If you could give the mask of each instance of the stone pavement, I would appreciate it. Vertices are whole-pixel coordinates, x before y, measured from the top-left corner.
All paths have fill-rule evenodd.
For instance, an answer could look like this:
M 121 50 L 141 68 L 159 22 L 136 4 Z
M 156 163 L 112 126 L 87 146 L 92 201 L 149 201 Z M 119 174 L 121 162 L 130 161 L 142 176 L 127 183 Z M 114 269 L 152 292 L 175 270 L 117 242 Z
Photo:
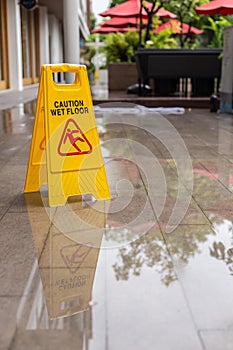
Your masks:
M 41 193 L 23 194 L 35 109 L 35 101 L 1 110 L 0 147 L 0 278 L 0 350 L 38 349 L 53 350 L 153 349 L 166 350 L 231 350 L 233 342 L 233 297 L 233 235 L 232 217 L 233 211 L 233 131 L 232 116 L 211 113 L 203 109 L 185 110 L 184 114 L 164 114 L 130 105 L 126 106 L 106 104 L 96 110 L 96 119 L 112 197 L 111 201 L 94 201 L 86 195 L 81 203 L 78 198 L 72 199 L 64 207 L 52 208 L 47 207 L 46 188 L 42 188 Z

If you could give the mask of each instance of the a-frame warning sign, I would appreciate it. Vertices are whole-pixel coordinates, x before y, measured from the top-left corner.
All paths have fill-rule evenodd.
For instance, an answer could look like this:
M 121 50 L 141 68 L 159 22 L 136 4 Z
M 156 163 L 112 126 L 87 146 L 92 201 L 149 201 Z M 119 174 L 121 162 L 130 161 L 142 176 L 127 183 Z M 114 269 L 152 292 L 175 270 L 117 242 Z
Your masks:
M 69 196 L 91 193 L 97 199 L 110 199 L 110 193 L 107 181 L 96 125 L 86 67 L 81 65 L 77 65 L 61 64 L 62 65 L 42 65 L 35 120 L 24 192 L 38 192 L 42 185 L 48 184 L 48 188 L 49 206 L 55 206 L 64 205 Z M 53 79 L 53 72 L 73 72 L 76 78 L 72 84 L 56 84 Z

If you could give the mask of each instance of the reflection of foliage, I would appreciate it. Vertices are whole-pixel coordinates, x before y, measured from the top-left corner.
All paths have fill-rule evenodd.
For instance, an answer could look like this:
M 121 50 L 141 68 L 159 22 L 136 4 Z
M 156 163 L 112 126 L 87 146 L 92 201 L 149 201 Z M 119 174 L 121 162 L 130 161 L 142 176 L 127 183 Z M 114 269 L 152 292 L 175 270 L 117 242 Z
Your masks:
M 131 243 L 125 247 L 119 249 L 119 253 L 118 257 L 122 264 L 116 262 L 113 266 L 116 276 L 117 280 L 128 280 L 131 270 L 133 275 L 137 276 L 140 275 L 142 268 L 144 264 L 149 267 L 153 268 L 160 273 L 161 277 L 161 281 L 167 286 L 169 286 L 171 282 L 175 281 L 177 278 L 174 270 L 172 261 L 168 253 L 166 245 L 159 233 L 159 237 L 155 232 L 150 232 L 144 236 L 140 239 Z
M 135 233 L 127 228 L 125 227 L 121 227 L 117 229 L 113 229 L 112 227 L 107 227 L 107 228 L 105 231 L 105 238 L 107 241 L 111 241 L 116 242 L 121 244 L 127 242 L 129 242 L 135 239 Z
M 160 231 L 151 231 L 138 240 L 131 243 L 125 247 L 119 249 L 119 254 L 118 256 L 119 262 L 114 264 L 113 266 L 117 279 L 127 280 L 130 276 L 130 270 L 134 276 L 140 275 L 143 265 L 153 268 L 161 275 L 161 282 L 168 286 L 177 279 L 174 269 L 170 254 L 178 259 L 184 264 L 188 263 L 189 259 L 199 252 L 199 248 L 200 242 L 205 242 L 210 234 L 215 234 L 205 226 L 200 226 L 197 231 L 193 230 L 193 225 L 185 225 L 185 233 L 182 229 L 180 233 L 171 234 L 165 242 L 160 233 Z
M 161 281 L 167 286 L 177 279 L 176 277 L 170 255 L 183 264 L 187 264 L 191 258 L 200 253 L 199 249 L 210 237 L 216 234 L 209 225 L 204 224 L 196 225 L 189 225 L 190 216 L 185 218 L 186 224 L 180 226 L 173 233 L 166 236 L 166 240 L 163 239 L 158 227 L 152 230 L 139 239 L 119 249 L 117 262 L 113 266 L 117 280 L 125 280 L 129 279 L 131 275 L 139 276 L 144 266 L 152 268 L 161 275 Z M 202 163 L 198 160 L 193 160 L 194 174 L 194 196 L 193 205 L 196 201 L 203 208 L 202 203 L 208 203 L 207 208 L 216 207 L 216 202 L 219 207 L 216 211 L 219 216 L 214 215 L 206 208 L 206 214 L 213 225 L 220 225 L 228 214 L 230 221 L 232 212 L 227 213 L 224 208 L 231 208 L 232 204 L 232 196 L 227 197 L 221 185 L 216 180 L 218 163 Z M 168 154 L 166 159 L 160 160 L 160 164 L 166 177 L 167 191 L 165 210 L 172 209 L 175 203 L 177 196 L 177 190 L 178 180 L 175 162 Z M 116 223 L 112 225 L 115 230 L 108 230 L 107 239 L 117 242 L 125 242 L 130 240 L 131 232 L 123 229 L 117 230 L 117 223 L 122 224 L 122 217 L 118 214 L 113 217 Z M 211 252 L 211 256 L 218 255 L 218 259 L 224 260 L 233 275 L 233 248 L 222 253 L 221 248 L 214 246 Z M 146 141 L 146 146 L 153 151 L 152 145 L 153 141 L 156 145 L 155 151 L 159 150 L 162 154 L 166 151 L 160 143 L 155 139 L 149 138 Z M 133 134 L 131 129 L 131 138 L 137 140 L 141 133 L 136 132 Z M 161 226 L 167 224 L 167 220 L 162 220 L 159 218 Z M 199 215 L 205 215 L 199 209 Z M 207 168 L 213 169 L 208 172 Z M 185 183 L 183 185 L 185 189 Z
M 201 242 L 202 243 L 206 242 L 210 234 L 215 236 L 215 232 L 211 230 L 208 226 L 197 226 L 195 230 L 192 225 L 184 225 L 185 231 L 181 230 L 170 235 L 167 243 L 168 249 L 172 256 L 175 256 L 178 260 L 184 264 L 188 264 L 189 258 L 195 256 L 195 254 L 200 253 L 199 247 Z
M 209 212 L 208 217 L 210 221 L 213 225 L 214 226 L 212 227 L 217 229 L 221 224 L 222 226 L 227 219 L 230 223 L 232 219 L 232 212 L 229 212 L 225 211 L 222 213 L 221 214 L 221 210 L 217 212 L 219 213 L 214 212 L 216 213 L 212 214 L 214 213 L 210 213 Z M 230 226 L 229 229 L 229 233 L 230 233 L 232 229 Z
M 217 243 L 216 241 L 215 241 L 212 248 L 209 248 L 211 256 L 217 258 L 215 259 L 221 260 L 225 262 L 229 270 L 231 275 L 233 275 L 233 247 L 226 249 L 224 245 L 221 241 Z

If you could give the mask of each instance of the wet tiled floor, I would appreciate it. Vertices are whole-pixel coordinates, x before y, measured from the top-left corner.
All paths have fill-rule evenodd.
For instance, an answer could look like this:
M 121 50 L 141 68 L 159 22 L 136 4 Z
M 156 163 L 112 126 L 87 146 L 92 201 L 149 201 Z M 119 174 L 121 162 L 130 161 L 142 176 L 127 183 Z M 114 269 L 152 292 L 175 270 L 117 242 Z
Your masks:
M 0 111 L 0 223 L 1 230 L 0 241 L 0 350 L 38 349 L 51 350 L 67 349 L 84 350 L 124 349 L 131 350 L 153 349 L 164 350 L 227 350 L 233 348 L 233 229 L 232 225 L 233 203 L 233 124 L 231 115 L 215 114 L 205 110 L 186 110 L 184 114 L 163 114 L 136 106 L 104 105 L 96 109 L 96 118 L 112 200 L 94 201 L 88 196 L 70 199 L 64 207 L 48 208 L 46 187 L 39 193 L 23 194 L 35 109 L 35 101 L 10 109 Z

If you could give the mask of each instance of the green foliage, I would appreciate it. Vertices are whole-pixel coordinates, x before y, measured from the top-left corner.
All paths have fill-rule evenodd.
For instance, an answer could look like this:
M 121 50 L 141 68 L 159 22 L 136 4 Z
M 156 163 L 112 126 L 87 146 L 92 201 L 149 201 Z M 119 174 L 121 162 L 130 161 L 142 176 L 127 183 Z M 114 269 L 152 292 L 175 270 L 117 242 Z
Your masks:
M 210 1 L 211 0 L 171 0 L 167 1 L 163 0 L 147 0 L 155 5 L 150 21 L 147 26 L 142 32 L 142 38 L 141 43 L 144 43 L 144 47 L 167 48 L 177 48 L 175 47 L 192 48 L 194 49 L 202 46 L 217 47 L 222 47 L 223 43 L 223 29 L 227 26 L 233 23 L 233 16 L 218 16 L 210 17 L 203 15 L 198 15 L 195 10 L 196 7 L 201 5 Z M 118 33 L 107 34 L 103 39 L 106 44 L 105 52 L 107 55 L 107 62 L 131 62 L 135 61 L 134 54 L 139 45 L 139 37 L 137 32 L 129 32 L 124 34 Z M 199 35 L 185 34 L 175 35 L 168 29 L 156 35 L 152 33 L 152 28 L 156 27 L 163 21 L 156 16 L 156 12 L 161 6 L 177 15 L 177 19 L 181 22 L 205 30 L 204 35 Z M 110 6 L 111 7 L 128 0 L 112 0 Z M 146 9 L 147 4 L 145 0 L 143 0 L 143 5 Z
M 87 42 L 94 42 L 96 38 L 98 35 L 99 34 L 92 33 L 94 34 L 90 34 L 87 40 Z
M 92 79 L 93 75 L 95 72 L 95 66 L 93 62 L 93 59 L 96 53 L 96 51 L 94 47 L 86 46 L 84 46 L 84 50 L 83 54 L 84 62 L 82 62 L 86 65 L 89 78 L 90 79 Z
M 221 48 L 223 45 L 224 28 L 231 25 L 231 22 L 225 17 L 220 16 L 217 20 L 216 18 L 216 20 L 211 17 L 208 17 L 208 19 L 209 25 L 205 25 L 204 28 L 210 30 L 213 34 L 213 36 L 210 45 L 209 43 L 209 47 L 216 48 Z
M 109 7 L 110 7 L 110 8 L 120 4 L 126 1 L 127 0 L 112 0 Z
M 201 17 L 196 13 L 195 8 L 201 5 L 209 1 L 205 0 L 185 0 L 179 1 L 175 0 L 171 0 L 168 2 L 166 2 L 166 9 L 176 14 L 178 19 L 181 23 L 185 23 L 200 28 L 200 19 Z M 198 45 L 198 39 L 193 42 L 192 37 L 193 36 L 187 35 L 182 35 L 182 32 L 178 37 L 180 44 L 181 47 L 197 47 Z
M 130 63 L 135 61 L 135 52 L 138 48 L 139 42 L 139 37 L 137 32 L 129 31 L 125 33 L 109 33 L 106 37 L 105 42 L 106 46 L 102 49 L 106 54 L 108 63 L 125 62 L 126 62 Z
M 98 40 L 103 42 L 105 40 L 106 36 L 106 34 L 93 33 L 91 34 L 90 34 L 87 40 L 87 42 L 95 42 L 95 41 L 97 37 L 100 39 Z
M 190 38 L 190 40 L 185 41 L 184 46 L 184 48 L 188 48 L 195 49 L 202 47 L 201 35 L 200 37 L 200 35 L 197 35 L 193 36 L 193 38 Z
M 196 13 L 195 9 L 196 7 L 201 5 L 209 1 L 191 0 L 180 0 L 182 1 L 175 0 L 171 0 L 168 2 L 166 2 L 166 9 L 176 14 L 177 15 L 177 19 L 181 21 L 182 22 L 189 24 L 189 23 L 193 23 L 197 20 L 199 16 Z
M 97 21 L 95 16 L 93 12 L 91 12 L 90 17 L 90 30 L 94 29 L 96 25 L 96 21 Z
M 171 48 L 177 48 L 178 46 L 177 40 L 173 37 L 172 36 L 173 33 L 171 29 L 167 28 L 159 33 L 151 35 L 151 39 L 145 43 L 145 47 L 164 48 L 166 49 Z
M 111 33 L 106 36 L 105 42 L 106 46 L 102 49 L 106 54 L 108 63 L 126 62 L 130 63 L 135 61 L 135 53 L 139 46 L 139 34 L 136 32 L 130 31 L 125 33 Z M 145 47 L 166 48 L 178 48 L 177 40 L 173 36 L 172 38 L 172 33 L 170 29 L 167 29 L 155 35 L 151 35 L 151 40 L 146 42 Z
M 160 0 L 160 2 L 156 0 L 152 0 L 150 1 L 152 5 L 153 6 L 148 7 L 147 2 L 144 0 L 142 0 L 142 5 L 145 12 L 146 12 L 148 17 L 147 22 L 145 35 L 144 40 L 144 42 L 148 41 L 150 39 L 151 29 L 152 31 L 153 21 L 154 17 L 159 10 L 161 8 L 162 8 L 166 0 Z

